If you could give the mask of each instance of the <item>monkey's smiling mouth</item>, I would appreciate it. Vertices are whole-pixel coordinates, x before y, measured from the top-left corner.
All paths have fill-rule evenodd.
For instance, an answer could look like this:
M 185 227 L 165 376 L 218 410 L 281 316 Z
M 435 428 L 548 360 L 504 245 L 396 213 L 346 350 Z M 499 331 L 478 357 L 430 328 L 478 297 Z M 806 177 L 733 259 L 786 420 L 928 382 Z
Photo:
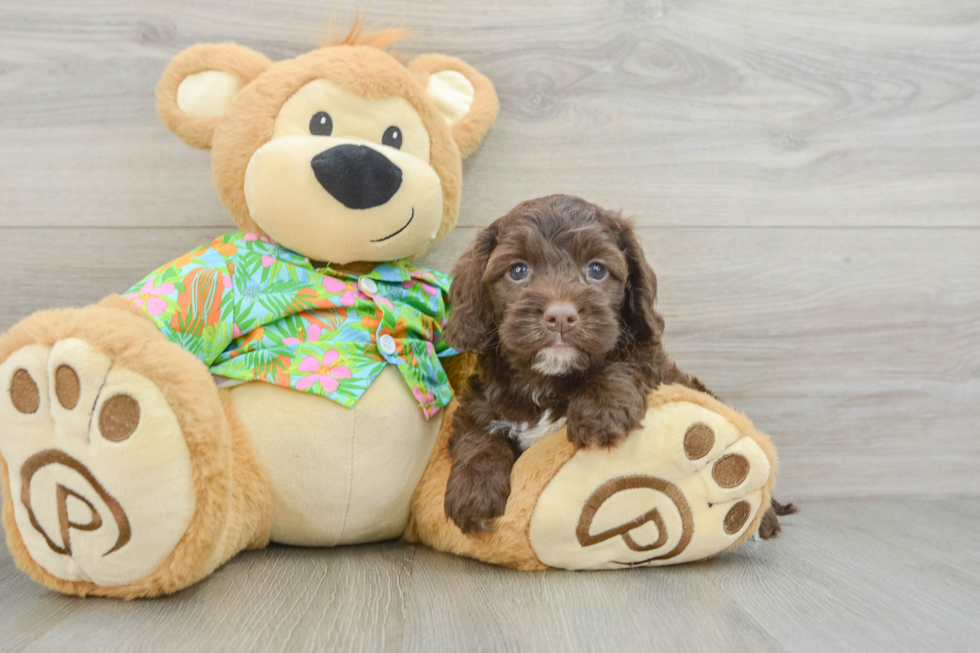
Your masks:
M 401 228 L 387 236 L 378 239 L 374 239 L 369 242 L 382 242 L 387 240 L 397 235 L 406 229 L 411 223 L 414 218 L 414 206 L 411 211 L 411 215 L 408 221 Z

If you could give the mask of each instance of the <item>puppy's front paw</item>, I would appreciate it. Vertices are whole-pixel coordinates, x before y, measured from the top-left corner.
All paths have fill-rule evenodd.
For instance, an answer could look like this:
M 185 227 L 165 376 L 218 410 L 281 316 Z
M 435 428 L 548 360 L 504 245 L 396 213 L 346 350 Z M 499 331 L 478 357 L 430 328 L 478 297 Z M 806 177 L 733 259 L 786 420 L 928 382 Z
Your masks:
M 470 534 L 492 531 L 494 519 L 504 514 L 510 491 L 509 474 L 503 480 L 485 477 L 479 478 L 469 470 L 458 470 L 454 467 L 449 476 L 444 506 L 446 516 L 454 522 L 464 534 Z
M 567 430 L 569 441 L 579 448 L 596 447 L 612 447 L 617 445 L 633 430 L 639 428 L 644 412 L 643 405 L 629 406 L 599 406 L 586 402 L 577 403 L 573 402 L 569 410 L 567 422 Z

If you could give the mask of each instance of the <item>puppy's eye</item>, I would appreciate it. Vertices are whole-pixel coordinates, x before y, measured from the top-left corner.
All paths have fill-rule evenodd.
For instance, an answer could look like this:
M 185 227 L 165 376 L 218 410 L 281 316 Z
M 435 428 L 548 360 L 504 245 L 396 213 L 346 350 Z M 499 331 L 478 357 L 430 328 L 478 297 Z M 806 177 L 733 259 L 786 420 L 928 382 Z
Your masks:
M 396 149 L 400 149 L 402 145 L 402 133 L 399 127 L 393 125 L 387 128 L 382 137 L 382 144 L 392 147 Z
M 318 112 L 310 119 L 309 130 L 312 135 L 327 136 L 331 136 L 333 129 L 333 124 L 332 119 L 328 113 L 324 112 Z
M 595 280 L 601 280 L 606 277 L 607 273 L 605 266 L 598 262 L 595 261 L 588 264 L 587 269 L 587 274 L 590 279 Z
M 511 266 L 509 273 L 510 278 L 515 281 L 521 281 L 527 278 L 529 274 L 529 267 L 526 263 L 520 262 Z

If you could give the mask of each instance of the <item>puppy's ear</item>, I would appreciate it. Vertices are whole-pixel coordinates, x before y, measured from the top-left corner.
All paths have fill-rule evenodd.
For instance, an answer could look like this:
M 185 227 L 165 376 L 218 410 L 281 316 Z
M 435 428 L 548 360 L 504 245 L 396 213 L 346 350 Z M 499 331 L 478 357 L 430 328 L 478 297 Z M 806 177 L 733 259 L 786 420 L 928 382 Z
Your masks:
M 626 258 L 628 269 L 626 288 L 626 298 L 622 309 L 623 319 L 633 337 L 640 342 L 659 341 L 664 328 L 664 319 L 655 309 L 657 290 L 657 279 L 653 270 L 647 262 L 632 225 L 629 221 L 616 216 L 613 221 L 617 226 L 617 243 Z
M 489 258 L 497 244 L 498 229 L 492 225 L 480 233 L 475 241 L 456 263 L 453 272 L 453 280 L 450 290 L 450 313 L 443 335 L 447 342 L 459 352 L 472 351 L 483 351 L 492 334 L 494 323 L 491 299 L 484 283 L 484 275 Z

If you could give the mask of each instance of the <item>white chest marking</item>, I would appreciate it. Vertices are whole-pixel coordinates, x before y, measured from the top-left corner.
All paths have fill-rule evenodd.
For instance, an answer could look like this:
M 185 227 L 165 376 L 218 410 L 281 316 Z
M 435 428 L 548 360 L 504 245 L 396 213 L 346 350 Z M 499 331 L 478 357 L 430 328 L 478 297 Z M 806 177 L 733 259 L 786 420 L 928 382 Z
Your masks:
M 538 423 L 531 427 L 528 422 L 517 423 L 506 420 L 496 420 L 491 422 L 489 430 L 493 433 L 504 433 L 519 444 L 522 450 L 526 450 L 542 438 L 563 427 L 566 421 L 565 417 L 555 420 L 550 420 L 551 410 L 547 408 Z

